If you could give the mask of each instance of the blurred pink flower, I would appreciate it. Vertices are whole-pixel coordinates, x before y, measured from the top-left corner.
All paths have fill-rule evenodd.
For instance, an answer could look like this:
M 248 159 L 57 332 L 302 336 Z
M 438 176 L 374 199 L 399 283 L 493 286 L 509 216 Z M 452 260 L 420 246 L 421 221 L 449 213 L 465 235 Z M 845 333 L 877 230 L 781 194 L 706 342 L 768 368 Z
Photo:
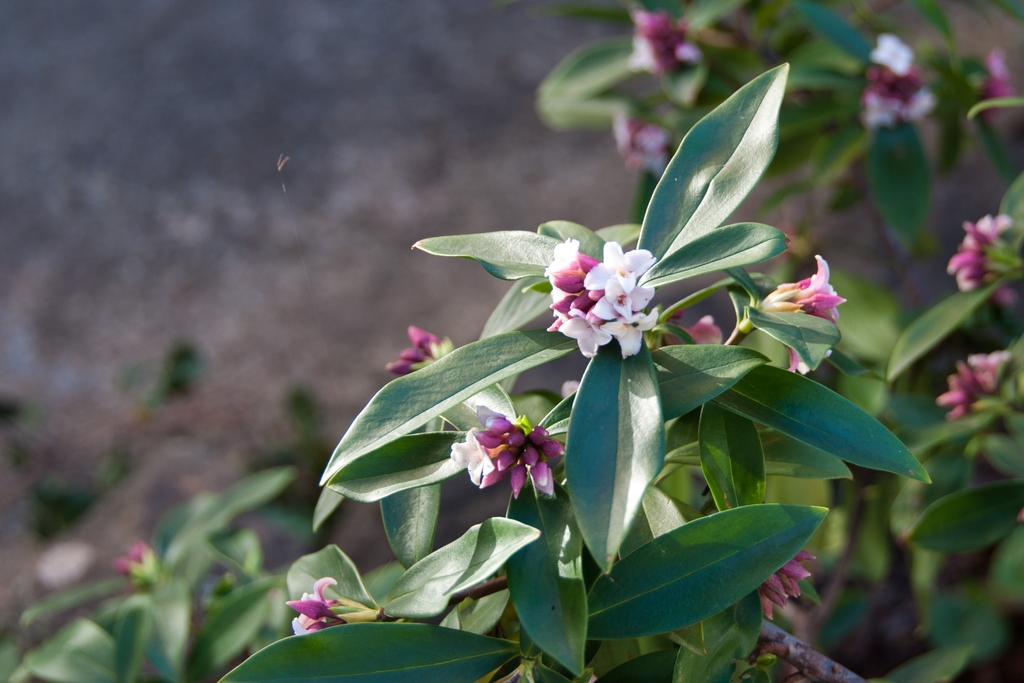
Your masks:
M 1010 97 L 1016 93 L 1011 80 L 1011 75 L 1006 66 L 1004 54 L 1001 49 L 994 48 L 985 59 L 985 65 L 988 71 L 988 75 L 981 85 L 979 95 L 980 100 Z M 998 109 L 987 109 L 978 114 L 979 118 L 990 124 L 998 113 Z
M 994 217 L 986 215 L 975 223 L 966 221 L 962 224 L 966 234 L 957 252 L 949 261 L 947 271 L 950 275 L 955 275 L 959 291 L 970 291 L 996 278 L 997 274 L 992 267 L 993 263 L 988 253 L 990 249 L 1002 247 L 1000 236 L 1014 224 L 1010 215 L 1001 214 Z
M 627 167 L 633 170 L 645 169 L 656 176 L 661 176 L 669 161 L 671 150 L 669 132 L 657 125 L 618 112 L 613 120 L 613 132 L 617 149 L 624 159 Z
M 967 362 L 957 361 L 957 373 L 948 377 L 949 391 L 942 394 L 935 400 L 937 404 L 951 409 L 947 414 L 947 420 L 954 420 L 968 414 L 979 397 L 998 395 L 998 381 L 1001 368 L 1012 357 L 1008 351 L 998 351 L 988 354 L 976 354 L 968 356 Z
M 408 326 L 407 333 L 413 346 L 402 351 L 399 356 L 399 360 L 386 365 L 387 370 L 398 375 L 405 375 L 423 367 L 452 351 L 452 342 L 448 339 L 443 339 L 433 334 L 415 326 Z
M 147 559 L 151 557 L 155 559 L 155 552 L 151 546 L 144 541 L 140 540 L 131 545 L 125 556 L 118 557 L 113 562 L 113 567 L 117 573 L 128 576 L 132 573 L 133 569 L 139 568 L 146 563 Z
M 812 575 L 799 563 L 815 559 L 814 555 L 802 550 L 781 568 L 770 576 L 758 589 L 764 615 L 769 619 L 773 619 L 773 606 L 785 607 L 788 597 L 797 597 L 801 596 L 801 590 L 797 582 Z
M 721 344 L 724 338 L 722 331 L 716 324 L 712 315 L 706 315 L 690 326 L 683 325 L 682 320 L 686 309 L 680 309 L 671 316 L 670 321 L 678 325 L 687 332 L 696 344 Z M 678 344 L 682 341 L 672 335 L 666 335 L 669 337 L 668 344 Z
M 687 40 L 688 22 L 684 19 L 674 20 L 668 12 L 664 11 L 649 12 L 641 10 L 636 10 L 631 13 L 634 24 L 633 51 L 629 58 L 628 67 L 634 71 L 645 71 L 657 75 L 676 69 L 680 66 L 699 63 L 703 58 L 701 51 L 694 43 Z
M 337 585 L 336 579 L 325 577 L 317 580 L 314 584 L 312 594 L 303 593 L 301 600 L 285 602 L 288 606 L 300 613 L 292 622 L 293 632 L 296 636 L 320 630 L 327 627 L 346 623 L 332 611 L 331 607 L 338 605 L 339 601 L 325 598 L 324 591 L 328 586 Z
M 925 87 L 918 68 L 913 65 L 913 51 L 892 34 L 881 34 L 878 39 L 878 46 L 871 52 L 871 59 L 876 65 L 868 68 L 866 74 L 868 82 L 862 96 L 862 123 L 866 128 L 893 127 L 905 122 L 913 122 L 921 119 L 931 112 L 936 103 L 934 95 Z
M 815 275 L 795 283 L 785 283 L 778 286 L 774 291 L 767 295 L 759 308 L 766 312 L 802 312 L 834 322 L 838 320 L 839 315 L 837 307 L 847 300 L 839 296 L 829 282 L 830 272 L 827 262 L 820 256 L 815 256 L 818 268 Z

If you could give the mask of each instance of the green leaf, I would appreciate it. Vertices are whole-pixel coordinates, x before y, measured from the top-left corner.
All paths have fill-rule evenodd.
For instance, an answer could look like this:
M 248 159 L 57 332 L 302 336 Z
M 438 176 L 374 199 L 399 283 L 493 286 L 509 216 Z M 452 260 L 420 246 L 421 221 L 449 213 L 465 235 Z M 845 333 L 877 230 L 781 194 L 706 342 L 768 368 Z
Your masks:
M 798 374 L 768 366 L 761 366 L 753 370 L 731 388 L 714 399 L 720 405 L 789 436 L 839 457 L 848 462 L 868 468 L 891 472 L 928 482 L 928 474 L 903 443 L 880 423 L 854 404 L 822 385 Z
M 542 82 L 538 88 L 538 100 L 565 99 L 578 100 L 587 99 L 599 94 L 633 75 L 628 65 L 628 59 L 632 51 L 632 40 L 630 36 L 619 36 L 612 38 L 592 42 L 572 52 L 558 64 Z
M 640 284 L 656 287 L 715 271 L 761 262 L 784 252 L 786 248 L 786 237 L 782 232 L 772 227 L 757 223 L 739 223 L 722 227 L 695 239 L 679 249 L 668 254 L 641 278 Z
M 831 321 L 803 313 L 767 313 L 754 308 L 748 308 L 748 316 L 754 326 L 794 350 L 803 362 L 807 364 L 811 370 L 816 369 L 829 351 L 840 339 L 839 329 Z
M 530 289 L 532 285 L 548 281 L 540 276 L 533 278 L 525 278 L 514 283 L 491 314 L 484 326 L 480 338 L 484 339 L 516 330 L 526 325 L 549 310 L 551 300 L 549 296 Z
M 631 638 L 662 633 L 695 623 L 724 609 L 755 589 L 801 549 L 827 513 L 823 508 L 781 505 L 751 505 L 725 511 L 693 521 L 656 539 L 624 558 L 596 581 L 588 597 L 590 611 L 589 638 Z
M 656 368 L 664 419 L 668 420 L 689 412 L 728 389 L 754 368 L 767 363 L 768 359 L 754 350 L 736 346 L 704 345 L 675 345 L 656 350 L 651 354 Z
M 603 249 L 605 240 L 589 229 L 579 224 L 568 221 L 550 221 L 540 225 L 538 229 L 538 233 L 555 239 L 559 242 L 564 242 L 569 239 L 576 239 L 579 243 L 579 251 L 599 260 L 603 258 Z
M 451 683 L 455 681 L 474 681 L 497 669 L 518 654 L 517 643 L 426 624 L 402 624 L 366 623 L 330 628 L 306 635 L 287 638 L 272 644 L 252 656 L 222 679 L 222 683 L 269 683 L 276 681 L 331 683 Z
M 533 485 L 526 485 L 518 497 L 509 503 L 508 517 L 541 531 L 541 541 L 528 546 L 509 560 L 506 567 L 513 604 L 521 622 L 533 639 L 542 649 L 575 675 L 583 671 L 586 640 L 587 614 L 586 590 L 582 568 L 582 538 L 574 520 L 569 497 L 561 487 L 556 485 L 554 496 L 540 495 Z
M 891 383 L 911 365 L 953 332 L 959 325 L 990 297 L 993 292 L 1001 285 L 1003 281 L 996 281 L 984 287 L 966 292 L 959 292 L 944 299 L 925 312 L 908 326 L 897 340 L 888 363 L 887 380 Z
M 36 678 L 57 683 L 118 683 L 116 668 L 116 647 L 114 638 L 95 623 L 86 619 L 78 619 L 62 629 L 52 638 L 26 655 L 23 663 Z
M 930 174 L 928 162 L 914 126 L 906 122 L 895 128 L 880 128 L 875 131 L 870 142 L 866 158 L 866 167 L 869 184 L 874 201 L 881 215 L 907 245 L 913 244 L 927 217 L 930 194 Z
M 817 3 L 804 1 L 797 1 L 793 6 L 797 14 L 813 33 L 837 46 L 853 57 L 865 64 L 870 62 L 871 46 L 863 36 L 843 19 L 832 11 Z
M 491 274 L 501 279 L 514 280 L 534 276 L 541 276 L 552 260 L 554 247 L 560 242 L 550 237 L 526 231 L 495 231 L 495 232 L 427 238 L 416 242 L 413 247 L 434 255 L 475 259 Z
M 211 604 L 202 627 L 195 640 L 189 661 L 187 677 L 191 682 L 208 676 L 231 661 L 246 649 L 259 632 L 271 608 L 269 597 L 271 591 L 280 585 L 279 577 L 267 577 L 239 587 Z
M 435 484 L 397 492 L 381 500 L 381 509 L 385 531 L 390 545 L 396 557 L 403 566 L 410 567 L 428 555 L 432 550 L 439 512 L 440 502 L 440 486 Z
M 617 113 L 632 106 L 630 100 L 623 95 L 607 95 L 582 100 L 572 97 L 553 97 L 538 98 L 536 105 L 537 113 L 544 123 L 554 130 L 572 130 L 581 128 L 600 129 L 605 131 L 613 125 L 614 118 Z
M 7 683 L 19 683 L 15 678 L 15 672 L 18 671 L 21 660 L 21 653 L 17 638 L 13 634 L 0 639 L 0 681 L 7 681 Z M 25 673 L 25 679 L 29 676 L 28 672 L 22 669 Z
M 153 592 L 152 607 L 154 614 L 154 629 L 145 649 L 146 657 L 158 672 L 171 683 L 181 680 L 184 667 L 191 622 L 192 597 L 186 582 L 177 578 L 172 578 Z
M 999 213 L 1010 215 L 1013 219 L 1015 225 L 1024 225 L 1024 173 L 1021 173 L 1014 181 L 1004 195 L 1000 203 Z
M 331 544 L 314 553 L 301 557 L 292 564 L 287 573 L 286 579 L 287 593 L 290 600 L 299 600 L 303 594 L 312 592 L 314 583 L 321 578 L 328 577 L 335 579 L 337 585 L 327 587 L 324 593 L 352 600 L 372 608 L 377 606 L 377 602 L 373 599 L 363 582 L 355 565 L 350 558 L 335 545 Z
M 940 499 L 928 507 L 910 532 L 909 540 L 917 545 L 925 548 L 947 552 L 963 552 L 983 548 L 996 542 L 1011 532 L 1017 523 L 1017 516 L 1024 507 L 1024 480 L 992 482 L 970 489 L 958 491 Z
M 261 573 L 263 566 L 263 556 L 259 536 L 254 530 L 246 528 L 239 529 L 225 529 L 211 535 L 208 539 L 210 550 L 217 563 L 241 576 L 255 576 Z
M 778 112 L 784 92 L 788 66 L 784 64 L 758 77 L 743 87 L 690 129 L 668 166 L 656 188 L 644 219 L 638 246 L 649 251 L 660 259 L 672 251 L 717 228 L 738 206 L 761 177 L 774 155 L 778 140 Z
M 699 431 L 701 466 L 715 503 L 719 510 L 760 503 L 764 501 L 766 481 L 765 461 L 757 429 L 751 421 L 708 402 L 701 410 Z
M 444 626 L 481 635 L 485 635 L 496 626 L 505 610 L 510 597 L 510 592 L 506 589 L 476 600 L 468 598 L 458 605 L 454 607 L 440 624 Z
M 130 597 L 119 608 L 113 631 L 116 650 L 116 668 L 119 683 L 132 683 L 136 680 L 142 661 L 144 648 L 153 628 L 153 620 L 152 603 L 147 596 L 138 594 Z
M 761 441 L 765 459 L 766 474 L 800 478 L 823 479 L 852 479 L 852 474 L 843 461 L 833 455 L 773 430 L 766 430 L 761 433 Z
M 549 434 L 561 434 L 567 432 L 572 409 L 576 395 L 576 391 L 560 401 L 541 421 L 540 425 L 548 430 Z
M 891 683 L 947 683 L 955 679 L 968 665 L 973 648 L 961 645 L 934 650 L 909 660 L 886 675 L 885 680 Z
M 684 108 L 689 108 L 693 106 L 697 99 L 708 78 L 709 70 L 705 62 L 686 66 L 666 72 L 662 77 L 662 87 L 665 93 L 672 102 Z
M 937 30 L 947 43 L 955 48 L 953 32 L 950 24 L 945 14 L 935 0 L 911 0 L 911 3 L 928 23 L 930 24 Z
M 465 439 L 465 432 L 448 432 L 417 433 L 401 437 L 343 466 L 328 482 L 328 486 L 346 496 L 360 502 L 375 502 L 406 490 L 438 483 L 454 477 L 465 470 L 450 459 L 451 445 Z
M 601 348 L 588 366 L 575 399 L 566 449 L 565 464 L 568 479 L 571 483 L 570 495 L 578 524 L 588 547 L 598 564 L 606 570 L 610 567 L 642 501 L 646 488 L 662 467 L 665 449 L 664 430 L 655 369 L 646 345 L 635 355 L 622 360 L 618 346 L 611 344 Z
M 859 276 L 841 270 L 833 269 L 830 276 L 830 282 L 848 301 L 842 305 L 841 314 L 837 323 L 842 335 L 842 346 L 860 360 L 881 364 L 887 361 L 901 331 L 899 320 L 901 309 L 890 289 Z
M 393 586 L 406 570 L 397 562 L 390 562 L 369 572 L 362 578 L 367 590 L 377 604 L 383 604 L 386 600 L 387 595 Z
M 993 556 L 989 574 L 990 580 L 998 596 L 1020 601 L 1024 596 L 1024 525 L 1019 525 L 999 546 Z
M 1015 180 L 1017 173 L 1015 166 L 1006 151 L 1006 144 L 1001 138 L 995 128 L 986 121 L 980 119 L 975 121 L 975 125 L 982 148 L 993 167 L 1006 182 L 1011 183 Z M 1020 103 L 1024 105 L 1024 98 L 1018 98 Z
M 357 458 L 370 452 L 425 424 L 430 420 L 501 380 L 569 353 L 577 347 L 575 341 L 557 333 L 535 330 L 508 333 L 471 343 L 458 349 L 420 370 L 392 381 L 377 393 L 355 419 L 335 450 L 321 480 L 322 484 L 329 480 L 343 467 Z
M 729 683 L 735 670 L 735 662 L 748 656 L 756 644 L 762 621 L 762 613 L 760 600 L 756 593 L 751 593 L 734 605 L 708 618 L 703 621 L 705 654 L 701 655 L 686 648 L 681 648 L 675 661 L 674 680 L 707 683 Z
M 735 10 L 747 4 L 748 0 L 697 0 L 687 8 L 685 15 L 689 23 L 689 30 L 696 31 L 703 27 L 710 26 Z
M 983 439 L 981 449 L 986 459 L 995 469 L 1008 476 L 1016 478 L 1024 478 L 1024 449 L 1019 442 L 1004 434 L 988 434 Z
M 313 522 L 312 529 L 314 533 L 318 531 L 330 516 L 334 513 L 344 500 L 344 496 L 330 488 L 325 486 L 322 489 L 316 504 L 313 515 Z
M 54 614 L 67 613 L 81 605 L 122 591 L 126 586 L 126 580 L 121 577 L 83 584 L 67 590 L 54 593 L 34 604 L 23 612 L 20 618 L 21 626 L 26 627 L 39 620 Z
M 386 613 L 392 616 L 408 618 L 428 618 L 442 613 L 453 595 L 489 578 L 516 552 L 537 539 L 541 532 L 534 528 L 509 519 L 493 518 L 470 528 L 461 538 L 429 555 L 408 569 L 392 588 L 385 604 Z
M 981 112 L 989 109 L 1008 108 L 1012 108 L 1024 106 L 1024 97 L 1005 97 L 1001 98 L 993 98 L 980 101 L 975 104 L 968 110 L 967 119 L 973 119 Z
M 672 498 L 655 486 L 650 486 L 645 494 L 640 511 L 620 549 L 620 556 L 624 557 L 655 538 L 671 531 L 686 523 L 687 517 L 676 500 Z M 693 518 L 701 516 L 698 514 Z
M 609 241 L 617 242 L 625 248 L 638 239 L 641 227 L 638 223 L 628 223 L 610 226 L 597 230 L 596 234 L 604 240 Z
M 666 683 L 672 679 L 677 650 L 662 650 L 638 657 L 617 666 L 600 678 L 601 683 Z
M 509 416 L 515 415 L 515 409 L 512 399 L 498 383 L 488 387 L 466 400 L 446 410 L 441 416 L 459 431 L 466 432 L 481 426 L 477 409 L 482 405 L 497 413 Z M 428 425 L 427 429 L 434 432 L 442 427 Z

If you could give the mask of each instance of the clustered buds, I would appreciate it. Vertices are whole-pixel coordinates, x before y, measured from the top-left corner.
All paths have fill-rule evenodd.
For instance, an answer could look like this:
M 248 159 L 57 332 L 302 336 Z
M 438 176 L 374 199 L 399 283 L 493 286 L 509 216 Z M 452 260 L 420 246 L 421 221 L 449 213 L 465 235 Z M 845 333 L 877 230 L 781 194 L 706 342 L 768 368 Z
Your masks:
M 146 541 L 138 540 L 130 547 L 125 555 L 117 558 L 113 562 L 113 567 L 116 572 L 130 578 L 137 587 L 150 587 L 154 585 L 160 580 L 161 566 L 159 559 L 154 549 Z
M 641 10 L 636 10 L 631 13 L 634 24 L 633 51 L 629 58 L 628 64 L 630 69 L 637 72 L 644 71 L 657 75 L 676 69 L 683 65 L 693 65 L 702 61 L 703 56 L 697 45 L 687 39 L 688 23 L 685 19 L 674 20 L 667 11 L 648 12 Z
M 467 432 L 465 441 L 452 445 L 450 458 L 460 466 L 467 469 L 474 484 L 483 489 L 500 481 L 510 474 L 513 496 L 517 498 L 529 475 L 538 491 L 553 496 L 554 482 L 547 458 L 562 456 L 564 450 L 562 444 L 549 436 L 547 430 L 539 426 L 531 428 L 526 418 L 522 416 L 514 422 L 502 415 L 480 404 L 477 409 L 477 416 L 483 426 L 483 430 L 473 429 Z
M 713 315 L 706 315 L 702 317 L 695 323 L 691 326 L 686 326 L 682 325 L 682 319 L 685 313 L 685 309 L 680 309 L 670 317 L 670 321 L 680 326 L 692 339 L 697 344 L 721 344 L 723 340 L 723 335 L 722 330 L 715 324 Z M 673 341 L 677 338 L 670 336 Z
M 924 85 L 919 69 L 913 65 L 913 51 L 895 35 L 884 33 L 879 35 L 877 46 L 870 54 L 871 61 L 876 65 L 868 68 L 866 75 L 868 82 L 862 96 L 862 122 L 866 128 L 894 127 L 905 122 L 913 122 L 921 119 L 931 112 L 936 103 L 934 95 Z
M 304 593 L 299 601 L 287 601 L 287 605 L 301 614 L 292 621 L 294 635 L 301 635 L 320 630 L 327 627 L 345 623 L 331 608 L 340 605 L 340 601 L 325 598 L 324 593 L 325 587 L 337 585 L 337 581 L 329 576 L 317 580 L 313 587 L 313 594 Z
M 997 395 L 999 390 L 999 376 L 1002 366 L 1012 357 L 1008 351 L 998 351 L 988 354 L 975 354 L 968 356 L 966 363 L 957 361 L 957 373 L 948 377 L 949 391 L 942 394 L 935 400 L 937 404 L 951 409 L 947 414 L 947 420 L 955 420 L 969 413 L 979 398 Z
M 769 619 L 773 619 L 773 606 L 785 607 L 788 597 L 798 597 L 802 594 L 798 581 L 808 577 L 812 574 L 799 563 L 814 560 L 815 556 L 805 551 L 800 551 L 780 569 L 769 577 L 758 589 L 764 615 Z
M 998 48 L 991 51 L 985 60 L 985 66 L 989 74 L 982 83 L 980 88 L 979 95 L 981 100 L 1009 97 L 1015 95 L 1015 90 L 1012 84 L 1010 72 L 1006 66 L 1004 53 Z M 984 121 L 990 123 L 997 113 L 995 108 L 981 111 L 978 116 Z
M 627 167 L 633 170 L 646 170 L 656 176 L 660 176 L 666 168 L 670 155 L 670 136 L 667 130 L 639 118 L 629 116 L 620 112 L 614 117 L 613 132 L 617 149 L 624 159 Z
M 599 348 L 615 338 L 619 343 L 623 358 L 638 354 L 642 344 L 643 332 L 651 329 L 657 324 L 657 314 L 643 312 L 655 293 L 654 288 L 639 286 L 636 281 L 653 266 L 656 260 L 648 250 L 635 250 L 624 253 L 619 243 L 607 242 L 604 246 L 603 263 L 580 252 L 578 240 L 569 239 L 555 248 L 553 261 L 544 272 L 552 286 L 552 309 L 557 319 L 548 331 L 558 331 L 578 341 L 581 352 L 587 357 L 593 357 Z
M 1019 266 L 1019 259 L 1008 244 L 1001 237 L 1013 224 L 1012 218 L 1004 213 L 994 217 L 987 215 L 974 223 L 965 221 L 963 225 L 966 235 L 957 252 L 949 261 L 947 271 L 950 275 L 955 275 L 959 291 L 970 291 L 997 278 L 1004 266 Z M 1008 306 L 1015 302 L 1014 292 L 1007 287 L 1000 287 L 993 297 L 997 304 Z
M 409 326 L 407 332 L 413 346 L 402 351 L 399 356 L 399 360 L 386 365 L 387 370 L 398 375 L 405 375 L 422 368 L 449 353 L 453 350 L 453 344 L 449 338 L 442 339 L 431 333 L 414 326 Z

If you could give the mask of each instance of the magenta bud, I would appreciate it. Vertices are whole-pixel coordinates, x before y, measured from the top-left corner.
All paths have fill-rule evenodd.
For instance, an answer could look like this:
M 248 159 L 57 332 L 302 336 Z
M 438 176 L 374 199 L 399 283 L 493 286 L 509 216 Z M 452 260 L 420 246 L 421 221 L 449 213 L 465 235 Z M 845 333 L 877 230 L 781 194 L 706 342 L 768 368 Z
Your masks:
M 527 475 L 527 469 L 525 465 L 519 464 L 512 469 L 511 476 L 511 485 L 514 498 L 518 498 L 519 493 L 525 484 Z
M 530 469 L 530 474 L 537 489 L 542 492 L 548 495 L 553 495 L 554 493 L 552 472 L 546 462 L 538 462 L 535 466 Z
M 508 450 L 503 450 L 496 459 L 496 465 L 498 469 L 503 472 L 513 466 L 516 461 L 516 457 Z
M 507 437 L 506 442 L 510 448 L 518 449 L 522 447 L 526 441 L 526 437 L 520 429 L 512 429 L 510 424 L 510 430 Z
M 475 434 L 477 441 L 487 449 L 492 449 L 497 448 L 502 445 L 502 437 L 491 432 L 487 431 L 476 431 Z
M 441 344 L 441 339 L 433 334 L 415 326 L 408 326 L 407 333 L 409 338 L 413 345 L 427 352 L 431 344 Z
M 571 295 L 563 298 L 557 302 L 553 303 L 549 308 L 553 311 L 567 315 L 569 312 L 576 298 L 577 297 Z
M 571 307 L 573 309 L 577 309 L 587 313 L 596 303 L 585 290 L 572 302 Z
M 315 600 L 300 600 L 296 601 L 290 601 L 286 602 L 287 605 L 301 614 L 312 619 L 330 618 L 335 616 L 326 603 Z
M 536 448 L 532 445 L 527 445 L 522 454 L 522 459 L 525 464 L 532 467 L 539 461 L 539 454 Z
M 386 370 L 397 375 L 406 375 L 412 373 L 412 362 L 408 361 L 398 361 L 396 362 L 388 363 L 385 367 Z
M 584 274 L 589 273 L 594 267 L 600 263 L 598 260 L 585 254 L 581 253 L 577 256 L 577 261 Z
M 577 293 L 584 290 L 583 278 L 575 275 L 557 277 L 553 278 L 552 285 L 559 290 L 569 293 Z
M 535 445 L 540 446 L 548 439 L 548 431 L 542 427 L 538 426 L 533 428 L 529 435 L 529 438 Z
M 491 433 L 499 436 L 503 435 L 513 429 L 513 423 L 506 418 L 502 417 L 488 419 L 486 423 L 487 430 Z
M 605 290 L 588 290 L 588 294 L 591 299 L 596 302 L 604 298 L 605 294 Z
M 422 350 L 415 348 L 409 348 L 403 350 L 399 355 L 400 360 L 409 361 L 413 363 L 421 362 L 426 360 L 426 355 Z
M 540 447 L 545 456 L 549 458 L 560 457 L 564 452 L 564 448 L 562 444 L 556 440 L 552 439 L 547 439 Z
M 500 470 L 496 468 L 484 476 L 481 482 L 480 488 L 486 488 L 500 481 L 508 474 L 508 470 Z

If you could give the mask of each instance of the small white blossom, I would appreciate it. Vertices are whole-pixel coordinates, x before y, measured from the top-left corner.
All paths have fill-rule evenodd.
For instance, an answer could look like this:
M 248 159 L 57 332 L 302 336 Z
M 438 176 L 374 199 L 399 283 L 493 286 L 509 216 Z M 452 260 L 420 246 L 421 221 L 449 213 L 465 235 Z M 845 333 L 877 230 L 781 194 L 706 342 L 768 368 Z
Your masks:
M 569 337 L 577 340 L 580 349 L 584 356 L 591 358 L 597 353 L 598 348 L 610 342 L 613 336 L 604 327 L 601 320 L 595 320 L 578 310 L 571 310 L 568 319 L 558 330 Z
M 452 444 L 450 457 L 458 466 L 467 469 L 471 479 L 476 486 L 480 487 L 485 476 L 495 469 L 494 465 L 484 447 L 477 441 L 475 432 L 472 430 L 467 432 L 465 442 Z
M 871 51 L 870 58 L 873 63 L 885 66 L 898 76 L 906 76 L 910 71 L 914 57 L 913 50 L 899 39 L 895 34 L 883 33 L 878 36 L 877 47 Z
M 604 245 L 603 262 L 594 267 L 587 275 L 584 285 L 589 290 L 604 290 L 609 279 L 617 275 L 625 279 L 632 277 L 633 282 L 648 271 L 657 260 L 648 250 L 640 249 L 624 253 L 621 246 L 615 242 L 608 242 Z
M 633 316 L 631 320 L 618 320 L 605 323 L 602 329 L 610 333 L 619 343 L 623 359 L 639 353 L 643 338 L 643 332 L 651 329 L 656 326 L 658 317 L 657 312 L 652 312 L 648 314 L 638 313 Z

